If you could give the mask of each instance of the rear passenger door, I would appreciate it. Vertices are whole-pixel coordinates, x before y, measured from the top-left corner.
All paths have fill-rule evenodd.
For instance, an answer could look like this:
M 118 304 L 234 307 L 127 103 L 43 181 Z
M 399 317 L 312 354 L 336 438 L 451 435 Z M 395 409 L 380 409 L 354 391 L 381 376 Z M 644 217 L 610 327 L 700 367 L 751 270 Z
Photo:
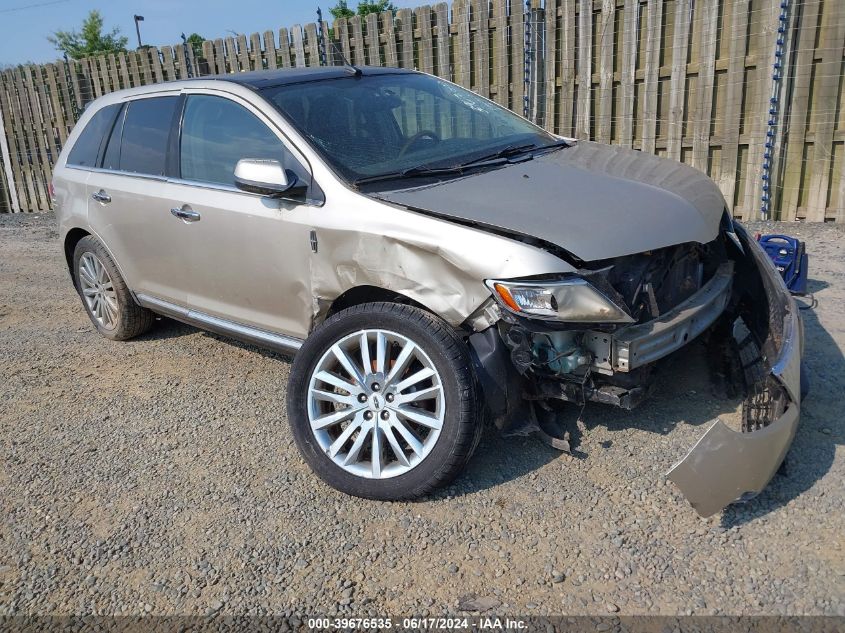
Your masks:
M 171 213 L 172 190 L 176 186 L 167 182 L 167 158 L 173 126 L 178 115 L 181 97 L 171 94 L 146 96 L 125 102 L 109 134 L 103 155 L 101 168 L 92 171 L 88 180 L 89 212 L 90 223 L 115 258 L 131 290 L 138 294 L 181 306 L 186 306 L 189 280 L 186 251 L 189 227 Z

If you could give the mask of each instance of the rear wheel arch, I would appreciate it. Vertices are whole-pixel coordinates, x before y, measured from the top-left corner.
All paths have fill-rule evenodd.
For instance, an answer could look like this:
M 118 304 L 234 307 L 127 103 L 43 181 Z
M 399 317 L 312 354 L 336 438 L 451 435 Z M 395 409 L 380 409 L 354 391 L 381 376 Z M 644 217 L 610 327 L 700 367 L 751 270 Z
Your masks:
M 68 268 L 72 276 L 74 275 L 73 266 L 74 254 L 76 247 L 80 240 L 87 236 L 91 235 L 91 233 L 81 228 L 76 227 L 70 230 L 65 237 L 64 244 L 64 251 Z

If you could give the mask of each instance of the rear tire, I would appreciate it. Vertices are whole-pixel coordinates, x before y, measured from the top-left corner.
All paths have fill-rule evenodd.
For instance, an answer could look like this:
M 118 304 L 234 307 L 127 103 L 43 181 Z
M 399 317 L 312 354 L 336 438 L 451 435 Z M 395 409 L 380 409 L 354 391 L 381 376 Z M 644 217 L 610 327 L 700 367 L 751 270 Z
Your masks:
M 382 500 L 410 499 L 426 495 L 451 481 L 466 465 L 479 441 L 482 430 L 478 389 L 468 348 L 452 327 L 429 313 L 412 306 L 390 303 L 371 303 L 351 307 L 332 316 L 312 333 L 294 359 L 287 397 L 288 415 L 296 443 L 310 468 L 330 486 L 353 496 Z
M 86 236 L 76 244 L 73 259 L 73 274 L 75 285 L 88 315 L 98 332 L 105 338 L 122 341 L 135 337 L 148 331 L 154 323 L 154 314 L 136 303 L 110 254 L 98 239 L 92 236 Z

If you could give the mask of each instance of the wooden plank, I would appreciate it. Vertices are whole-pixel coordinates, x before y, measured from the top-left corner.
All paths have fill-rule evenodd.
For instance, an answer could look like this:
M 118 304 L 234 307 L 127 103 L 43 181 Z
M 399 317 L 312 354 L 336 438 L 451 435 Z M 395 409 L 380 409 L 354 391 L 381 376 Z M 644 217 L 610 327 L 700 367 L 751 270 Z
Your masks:
M 129 69 L 133 87 L 137 87 L 143 85 L 143 82 L 141 78 L 140 62 L 137 53 L 131 51 L 126 53 L 127 59 L 128 59 Z
M 354 45 L 354 64 L 360 66 L 366 64 L 365 49 L 365 41 L 363 31 L 363 24 L 360 16 L 356 15 L 349 20 L 352 30 L 352 42 Z
M 261 43 L 261 36 L 257 33 L 253 33 L 250 37 L 250 49 L 249 53 L 251 64 L 250 66 L 252 70 L 264 70 L 265 68 L 264 56 Z
M 97 62 L 97 58 L 92 57 L 82 60 L 88 72 L 89 85 L 92 89 L 91 100 L 98 98 L 104 94 L 102 87 L 100 74 Z
M 748 147 L 745 170 L 746 178 L 742 208 L 742 220 L 748 221 L 760 218 L 762 186 L 762 157 L 765 149 L 764 142 L 768 119 L 769 100 L 771 91 L 772 71 L 775 43 L 779 24 L 780 8 L 778 3 L 774 2 L 769 5 L 764 5 L 758 15 L 754 16 L 756 24 L 752 23 L 752 36 L 757 35 L 758 56 L 755 77 L 757 91 L 754 99 L 747 99 L 746 109 L 754 113 L 752 117 L 751 135 L 754 140 Z
M 525 94 L 523 76 L 525 68 L 524 52 L 525 18 L 524 6 L 522 0 L 509 0 L 510 6 L 510 13 L 511 54 L 510 73 L 511 95 L 511 109 L 519 115 L 523 115 L 524 99 Z
M 558 72 L 557 44 L 558 22 L 558 8 L 559 0 L 547 0 L 545 12 L 545 49 L 546 53 L 543 71 L 543 88 L 545 103 L 542 109 L 544 116 L 542 124 L 549 132 L 554 133 L 557 123 L 555 108 L 556 102 L 556 80 Z
M 292 64 L 290 55 L 291 49 L 291 44 L 288 29 L 284 28 L 279 28 L 279 46 L 278 51 L 281 63 L 281 68 L 290 68 Z
M 163 61 L 163 66 L 166 78 L 169 82 L 177 79 L 176 69 L 175 69 L 173 48 L 170 46 L 163 46 L 161 49 L 161 54 Z
M 805 172 L 804 157 L 805 141 L 809 120 L 810 88 L 812 84 L 813 74 L 810 70 L 815 56 L 815 46 L 821 0 L 805 0 L 800 9 L 799 25 L 796 42 L 795 67 L 801 71 L 794 74 L 791 81 L 792 93 L 787 111 L 786 124 L 786 145 L 782 172 L 780 203 L 780 219 L 788 221 L 795 220 L 798 215 L 798 205 L 801 193 L 801 185 Z
M 243 34 L 239 34 L 236 39 L 236 46 L 238 61 L 238 66 L 241 72 L 249 71 L 252 70 L 250 62 L 248 45 L 246 35 Z
M 267 68 L 272 70 L 277 68 L 277 53 L 275 41 L 275 35 L 272 30 L 264 31 L 263 38 L 266 62 L 267 64 Z
M 22 210 L 31 211 L 37 206 L 35 191 L 32 180 L 29 157 L 23 125 L 23 119 L 18 96 L 23 84 L 13 69 L 4 73 L 4 89 L 0 95 L 3 101 L 3 110 L 7 113 L 12 123 L 7 128 L 12 130 L 9 142 L 12 166 L 15 173 L 15 181 L 18 187 L 19 204 Z
M 33 125 L 30 105 L 25 82 L 21 69 L 18 67 L 12 71 L 16 80 L 18 111 L 26 141 L 23 168 L 29 181 L 31 210 L 40 210 L 45 196 L 44 188 L 40 178 L 37 174 L 38 152 L 38 146 L 33 133 Z
M 132 86 L 129 73 L 127 61 L 127 57 L 125 53 L 117 53 L 116 55 L 121 81 L 121 85 L 125 88 L 129 88 Z
M 615 17 L 615 0 L 603 0 L 597 37 L 597 46 L 599 53 L 599 92 L 598 115 L 596 121 L 596 139 L 603 143 L 610 143 L 612 130 L 613 86 L 614 71 Z
M 314 67 L 320 66 L 320 60 L 319 47 L 317 35 L 317 28 L 315 23 L 307 23 L 304 29 L 307 45 L 307 65 Z
M 575 33 L 576 15 L 575 11 L 577 0 L 559 0 L 561 4 L 560 57 L 560 80 L 561 84 L 559 114 L 557 130 L 560 135 L 568 137 L 573 136 L 573 119 L 575 99 L 575 56 L 576 44 Z
M 11 212 L 21 212 L 21 207 L 12 166 L 12 158 L 7 138 L 11 136 L 11 129 L 10 114 L 6 107 L 4 80 L 4 74 L 0 74 L 0 162 L 3 166 L 5 180 L 8 191 L 8 207 Z
M 66 66 L 62 61 L 58 61 L 55 65 L 58 88 L 58 95 L 61 103 L 60 107 L 61 113 L 64 119 L 64 124 L 60 132 L 60 136 L 64 145 L 64 143 L 75 121 L 73 115 L 73 105 L 70 91 L 68 85 L 68 79 L 66 75 Z
M 226 52 L 222 38 L 218 37 L 214 42 L 214 59 L 213 72 L 218 75 L 224 75 L 228 72 L 226 69 Z
M 38 210 L 49 210 L 49 200 L 46 185 L 51 179 L 52 171 L 48 155 L 48 151 L 45 126 L 38 93 L 33 75 L 33 71 L 41 73 L 36 65 L 27 65 L 22 68 L 25 84 L 25 94 L 29 105 L 24 115 L 34 143 L 35 154 L 32 159 L 39 195 L 39 203 Z
M 577 119 L 575 134 L 578 139 L 590 139 L 591 133 L 592 47 L 592 14 L 593 4 L 592 0 L 580 0 L 578 19 L 578 54 Z
M 472 8 L 474 32 L 474 47 L 475 91 L 482 96 L 488 98 L 490 97 L 490 62 L 489 23 L 490 13 L 488 0 L 472 0 Z
M 434 74 L 434 68 L 432 30 L 431 24 L 432 14 L 430 6 L 426 5 L 416 9 L 417 24 L 420 31 L 419 50 L 419 69 L 423 72 Z
M 635 85 L 639 31 L 639 0 L 624 0 L 622 24 L 623 29 L 622 40 L 622 58 L 620 76 L 620 105 L 617 117 L 619 130 L 618 143 L 626 147 L 633 147 L 633 125 L 635 98 Z
M 816 118 L 807 203 L 807 221 L 824 221 L 830 184 L 830 165 L 833 152 L 832 142 L 838 103 L 838 93 L 845 40 L 845 3 L 825 1 L 818 50 L 821 54 L 821 61 L 816 68 L 818 87 L 815 92 L 813 107 L 816 112 Z
M 216 68 L 214 43 L 209 40 L 205 40 L 202 44 L 202 48 L 203 56 L 207 62 L 208 68 L 210 73 L 214 73 Z
M 44 157 L 43 168 L 46 182 L 49 183 L 52 179 L 52 166 L 58 156 L 59 147 L 56 141 L 56 132 L 47 89 L 47 84 L 44 78 L 43 66 L 37 65 L 27 65 L 31 74 L 27 79 L 37 108 L 35 114 L 36 133 L 39 139 L 39 145 L 43 147 Z
M 160 83 L 164 81 L 164 76 L 159 48 L 150 47 L 148 50 L 153 72 L 154 82 L 156 83 Z
M 492 50 L 493 62 L 493 77 L 492 81 L 496 92 L 494 98 L 497 103 L 505 107 L 509 107 L 509 69 L 507 7 L 506 0 L 492 0 L 493 38 Z
M 718 184 L 730 210 L 734 210 L 735 205 L 737 178 L 737 164 L 739 153 L 739 135 L 742 110 L 743 89 L 745 68 L 746 36 L 748 25 L 748 10 L 749 0 L 732 0 L 730 8 L 730 30 L 728 38 L 728 54 L 729 62 L 726 76 L 724 109 L 722 113 L 723 123 L 721 150 L 721 165 Z
M 438 76 L 447 80 L 452 80 L 452 71 L 450 61 L 450 39 L 449 16 L 449 10 L 448 6 L 444 1 L 434 6 L 436 34 L 435 48 L 436 53 L 435 57 L 436 65 L 435 71 Z
M 710 147 L 709 138 L 712 121 L 712 106 L 714 90 L 715 73 L 716 39 L 715 35 L 718 31 L 719 8 L 717 2 L 696 3 L 695 9 L 696 17 L 695 23 L 699 31 L 700 48 L 698 53 L 699 67 L 697 86 L 697 98 L 693 126 L 693 139 L 692 166 L 707 173 L 708 169 Z
M 149 85 L 153 83 L 153 76 L 149 52 L 147 49 L 143 49 L 138 52 L 144 85 Z
M 647 7 L 646 36 L 643 95 L 644 99 L 642 111 L 642 133 L 641 150 L 648 153 L 655 153 L 656 131 L 656 125 L 658 114 L 658 87 L 661 45 L 661 35 L 663 18 L 662 9 L 663 4 L 662 0 L 648 0 Z
M 294 25 L 291 29 L 293 43 L 295 62 L 295 67 L 306 67 L 304 42 L 303 39 L 303 31 L 301 25 Z
M 173 52 L 174 78 L 179 79 L 187 79 L 189 75 L 188 68 L 191 64 L 190 58 L 186 56 L 184 46 L 180 44 L 173 45 Z M 193 75 L 193 68 L 191 68 L 191 72 Z
M 457 44 L 454 53 L 455 77 L 455 83 L 465 88 L 471 88 L 470 48 L 470 32 L 469 7 L 468 0 L 454 0 L 452 7 L 452 24 L 457 26 Z
M 400 63 L 402 68 L 411 69 L 415 69 L 414 52 L 413 29 L 413 10 L 406 8 L 399 10 L 396 14 L 399 24 L 399 33 L 402 41 L 401 50 L 402 51 Z
M 50 63 L 45 65 L 46 82 L 49 92 L 52 115 L 55 121 L 55 126 L 58 136 L 59 150 L 63 147 L 66 141 L 68 132 L 66 120 L 63 107 L 62 108 L 60 85 L 58 79 L 58 74 L 64 72 L 61 67 L 57 68 L 55 64 Z
M 352 53 L 349 34 L 350 29 L 348 19 L 342 18 L 335 21 L 333 26 L 336 35 L 340 41 L 340 48 L 345 59 L 350 62 L 352 61 Z
M 365 16 L 366 28 L 367 63 L 372 66 L 381 66 L 380 49 L 380 42 L 378 26 L 378 14 L 372 13 Z
M 385 65 L 389 67 L 399 67 L 399 63 L 394 20 L 392 11 L 386 11 L 380 14 L 382 32 L 384 36 L 384 43 Z
M 681 160 L 681 147 L 685 109 L 687 56 L 689 44 L 691 0 L 677 0 L 675 7 L 674 34 L 672 45 L 672 57 L 670 86 L 667 143 L 667 157 L 677 160 Z
M 224 47 L 226 67 L 227 68 L 226 72 L 231 73 L 235 73 L 239 72 L 239 63 L 235 38 L 230 36 L 225 38 L 224 39 L 225 46 Z

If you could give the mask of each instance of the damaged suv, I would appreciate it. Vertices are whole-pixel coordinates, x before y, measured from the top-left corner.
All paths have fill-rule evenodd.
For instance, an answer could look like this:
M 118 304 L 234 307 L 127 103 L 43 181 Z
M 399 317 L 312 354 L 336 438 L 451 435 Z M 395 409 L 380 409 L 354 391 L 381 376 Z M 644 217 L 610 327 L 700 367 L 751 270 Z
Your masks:
M 802 329 L 796 305 L 758 244 L 732 220 L 719 189 L 703 174 L 685 165 L 622 148 L 559 138 L 484 98 L 426 74 L 396 69 L 330 67 L 229 75 L 155 85 L 111 93 L 90 105 L 71 136 L 55 168 L 54 193 L 62 243 L 74 284 L 96 329 L 109 339 L 124 340 L 148 331 L 159 314 L 294 356 L 286 406 L 295 441 L 313 471 L 335 488 L 364 498 L 395 499 L 424 495 L 458 475 L 477 445 L 485 419 L 504 432 L 532 428 L 555 445 L 566 449 L 566 437 L 556 424 L 557 404 L 593 401 L 632 409 L 645 397 L 659 361 L 705 333 L 723 349 L 726 371 L 744 396 L 741 434 L 717 421 L 668 474 L 703 516 L 760 491 L 776 471 L 791 442 L 799 418 Z

